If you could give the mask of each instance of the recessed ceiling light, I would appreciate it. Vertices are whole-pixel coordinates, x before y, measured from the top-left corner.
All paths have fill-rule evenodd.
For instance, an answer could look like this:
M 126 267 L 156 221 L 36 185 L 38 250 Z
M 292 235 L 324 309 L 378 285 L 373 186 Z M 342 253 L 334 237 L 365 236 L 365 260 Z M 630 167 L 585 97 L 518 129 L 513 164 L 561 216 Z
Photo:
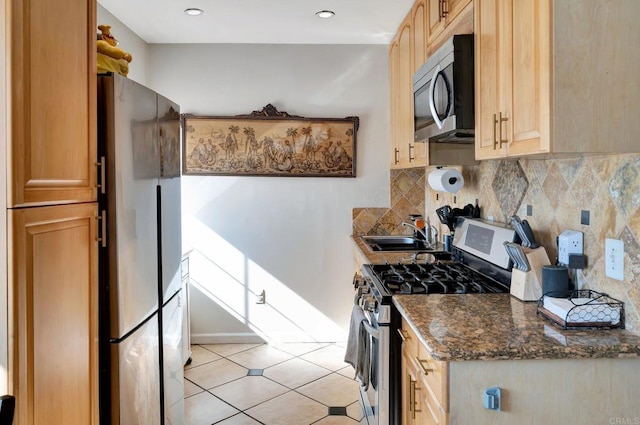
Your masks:
M 321 10 L 323 11 L 316 12 L 316 14 L 318 17 L 326 19 L 332 17 L 336 14 L 332 11 L 326 10 Z
M 188 8 L 184 10 L 184 14 L 185 13 L 191 16 L 197 16 L 203 14 L 204 12 L 203 10 L 196 8 Z

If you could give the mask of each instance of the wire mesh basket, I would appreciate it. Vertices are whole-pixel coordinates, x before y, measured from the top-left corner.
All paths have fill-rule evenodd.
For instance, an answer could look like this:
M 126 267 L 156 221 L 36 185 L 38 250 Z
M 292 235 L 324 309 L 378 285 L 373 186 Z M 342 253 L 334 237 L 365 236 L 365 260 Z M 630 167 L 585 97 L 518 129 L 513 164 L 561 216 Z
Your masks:
M 572 291 L 547 292 L 539 299 L 537 307 L 537 314 L 542 316 L 564 329 L 603 328 L 611 329 L 616 328 L 624 329 L 625 325 L 624 303 L 611 297 L 607 294 L 591 290 L 576 290 Z

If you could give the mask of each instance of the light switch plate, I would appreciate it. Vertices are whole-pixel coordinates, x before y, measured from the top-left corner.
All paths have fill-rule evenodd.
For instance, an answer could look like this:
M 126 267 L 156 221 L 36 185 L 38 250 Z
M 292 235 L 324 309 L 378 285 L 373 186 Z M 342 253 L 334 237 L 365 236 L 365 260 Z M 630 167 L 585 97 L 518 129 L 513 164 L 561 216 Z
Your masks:
M 620 281 L 624 280 L 624 243 L 620 240 L 606 238 L 605 243 L 605 272 L 606 276 Z

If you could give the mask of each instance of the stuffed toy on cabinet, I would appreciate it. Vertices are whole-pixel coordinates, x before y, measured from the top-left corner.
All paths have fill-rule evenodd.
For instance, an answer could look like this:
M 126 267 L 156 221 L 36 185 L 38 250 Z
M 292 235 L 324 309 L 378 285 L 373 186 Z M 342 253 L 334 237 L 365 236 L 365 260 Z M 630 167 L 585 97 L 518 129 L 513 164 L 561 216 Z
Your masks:
M 128 65 L 132 59 L 132 55 L 117 47 L 118 43 L 111 33 L 109 25 L 99 25 L 98 28 L 101 32 L 97 37 L 97 73 L 102 74 L 112 72 L 127 76 L 129 70 Z

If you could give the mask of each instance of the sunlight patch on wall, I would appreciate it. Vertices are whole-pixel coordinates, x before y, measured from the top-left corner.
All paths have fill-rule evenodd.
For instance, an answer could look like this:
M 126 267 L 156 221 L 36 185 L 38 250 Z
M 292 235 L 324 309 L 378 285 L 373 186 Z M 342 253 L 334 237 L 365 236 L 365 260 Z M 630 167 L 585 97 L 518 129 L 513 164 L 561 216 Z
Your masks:
M 196 219 L 191 219 L 185 229 L 184 235 L 186 242 L 193 250 L 189 258 L 189 274 L 191 283 L 227 312 L 246 325 L 259 336 L 269 342 L 323 342 L 344 341 L 346 336 L 344 330 L 325 315 L 265 269 L 248 258 L 231 244 Z M 264 290 L 266 295 L 265 303 L 257 303 L 259 294 Z

